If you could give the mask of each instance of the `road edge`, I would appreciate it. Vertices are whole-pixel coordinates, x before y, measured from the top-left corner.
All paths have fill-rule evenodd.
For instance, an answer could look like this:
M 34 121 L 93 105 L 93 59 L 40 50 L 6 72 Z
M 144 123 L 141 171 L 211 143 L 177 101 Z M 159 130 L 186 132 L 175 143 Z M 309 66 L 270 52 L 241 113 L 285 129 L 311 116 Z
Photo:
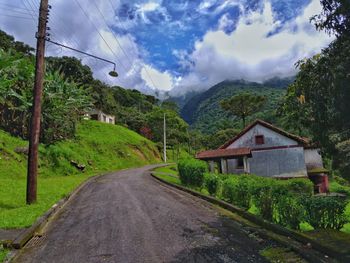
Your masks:
M 169 186 L 185 192 L 197 197 L 210 203 L 221 207 L 229 211 L 237 214 L 243 218 L 272 232 L 290 239 L 291 238 L 307 246 L 311 245 L 312 248 L 318 252 L 324 255 L 330 256 L 340 262 L 350 262 L 350 254 L 341 253 L 323 245 L 316 241 L 294 231 L 272 223 L 265 220 L 252 214 L 247 212 L 244 210 L 226 202 L 215 198 L 210 196 L 207 196 L 186 187 L 171 183 L 163 179 L 156 176 L 152 170 L 149 175 L 160 182 Z M 313 260 L 310 262 L 316 262 L 314 256 L 307 253 L 296 247 L 292 247 L 296 252 L 310 260 Z M 269 237 L 274 239 L 280 243 L 284 241 L 277 240 L 273 237 Z M 285 243 L 281 245 L 287 245 Z

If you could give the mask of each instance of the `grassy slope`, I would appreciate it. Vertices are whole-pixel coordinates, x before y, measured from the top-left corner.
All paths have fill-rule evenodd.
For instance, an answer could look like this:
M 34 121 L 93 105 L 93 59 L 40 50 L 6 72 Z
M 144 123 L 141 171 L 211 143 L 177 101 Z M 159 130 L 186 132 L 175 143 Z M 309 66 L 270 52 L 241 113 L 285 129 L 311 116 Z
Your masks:
M 14 228 L 30 226 L 36 219 L 60 199 L 68 194 L 90 176 L 103 172 L 138 166 L 159 162 L 159 154 L 154 144 L 138 134 L 123 127 L 100 123 L 92 121 L 84 121 L 78 128 L 76 140 L 63 141 L 51 146 L 40 148 L 40 175 L 38 179 L 38 202 L 28 207 L 25 203 L 26 171 L 26 157 L 22 154 L 16 154 L 13 150 L 17 147 L 26 146 L 26 142 L 10 136 L 0 130 L 0 228 Z M 83 174 L 70 164 L 71 159 L 87 166 Z

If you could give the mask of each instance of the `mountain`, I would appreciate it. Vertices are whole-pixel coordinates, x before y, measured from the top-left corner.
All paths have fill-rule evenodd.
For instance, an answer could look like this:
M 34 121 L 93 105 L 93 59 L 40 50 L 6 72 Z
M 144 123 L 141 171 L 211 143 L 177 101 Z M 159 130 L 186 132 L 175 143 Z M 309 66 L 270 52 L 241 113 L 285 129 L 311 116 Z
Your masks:
M 282 96 L 285 94 L 286 88 L 295 78 L 280 79 L 282 78 L 274 78 L 262 83 L 250 82 L 243 80 L 226 80 L 215 85 L 204 92 L 193 96 L 184 105 L 181 109 L 181 116 L 190 124 L 192 128 L 201 130 L 203 133 L 210 134 L 215 132 L 220 129 L 231 128 L 241 128 L 239 120 L 233 116 L 221 109 L 220 105 L 220 101 L 242 92 L 251 92 L 258 95 L 265 95 L 268 99 L 267 103 L 260 113 L 259 112 L 251 117 L 251 119 L 260 118 L 272 122 L 277 122 L 275 111 L 278 103 Z

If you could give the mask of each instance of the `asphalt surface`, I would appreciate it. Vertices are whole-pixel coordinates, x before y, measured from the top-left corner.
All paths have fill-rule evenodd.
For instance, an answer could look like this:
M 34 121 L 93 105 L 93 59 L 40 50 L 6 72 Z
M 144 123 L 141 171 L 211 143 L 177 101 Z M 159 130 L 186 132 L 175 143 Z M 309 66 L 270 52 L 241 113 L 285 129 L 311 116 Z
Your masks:
M 71 263 L 80 262 L 172 262 L 267 262 L 259 255 L 259 251 L 270 244 L 266 241 L 260 240 L 245 231 L 240 224 L 221 215 L 216 209 L 206 202 L 190 195 L 163 185 L 150 176 L 147 171 L 153 166 L 147 166 L 142 168 L 126 170 L 99 177 L 86 185 L 60 212 L 47 228 L 42 237 L 38 237 L 29 242 L 16 258 L 14 262 L 67 262 Z

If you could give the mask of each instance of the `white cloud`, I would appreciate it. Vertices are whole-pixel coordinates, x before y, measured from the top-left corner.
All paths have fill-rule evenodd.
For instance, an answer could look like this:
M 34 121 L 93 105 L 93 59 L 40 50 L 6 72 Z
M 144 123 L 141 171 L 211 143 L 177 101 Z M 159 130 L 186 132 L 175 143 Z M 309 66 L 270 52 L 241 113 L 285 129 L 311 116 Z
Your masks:
M 143 79 L 144 79 L 149 87 L 154 87 L 154 85 L 156 89 L 168 91 L 172 89 L 173 85 L 173 79 L 170 73 L 166 71 L 165 72 L 161 72 L 148 65 L 146 65 L 142 68 L 141 73 L 141 75 Z
M 270 2 L 266 1 L 262 12 L 256 11 L 245 14 L 241 16 L 237 25 L 236 30 L 229 34 L 221 30 L 225 23 L 225 17 L 221 18 L 218 30 L 208 32 L 204 35 L 203 39 L 195 43 L 195 50 L 186 59 L 191 61 L 192 66 L 189 74 L 183 78 L 173 92 L 180 92 L 189 89 L 204 89 L 226 79 L 243 79 L 255 81 L 261 81 L 274 76 L 286 77 L 296 73 L 294 65 L 296 61 L 302 58 L 307 57 L 319 51 L 329 43 L 332 39 L 322 32 L 317 32 L 309 22 L 311 16 L 320 12 L 321 8 L 320 4 L 318 0 L 313 0 L 304 10 L 302 14 L 286 24 L 282 25 L 280 21 L 276 20 Z M 277 30 L 276 34 L 271 33 Z

